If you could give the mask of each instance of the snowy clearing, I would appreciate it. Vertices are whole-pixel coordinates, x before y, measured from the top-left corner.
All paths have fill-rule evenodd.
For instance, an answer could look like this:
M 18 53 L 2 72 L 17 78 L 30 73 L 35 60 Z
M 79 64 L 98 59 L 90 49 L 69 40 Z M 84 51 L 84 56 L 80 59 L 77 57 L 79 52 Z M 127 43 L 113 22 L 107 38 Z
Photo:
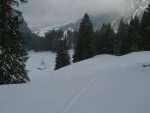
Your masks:
M 0 99 L 0 113 L 150 113 L 150 67 L 143 67 L 143 64 L 146 65 L 150 64 L 150 52 L 141 52 L 133 53 L 120 57 L 113 56 L 109 55 L 102 55 L 68 66 L 57 71 L 53 71 L 55 64 L 55 54 L 48 52 L 40 52 L 38 53 L 30 52 L 30 58 L 27 63 L 27 67 L 29 71 L 29 75 L 31 79 L 31 82 L 27 84 L 15 85 L 8 85 L 0 86 L 0 92 L 1 90 Z M 44 69 L 43 66 L 42 59 L 44 62 Z M 39 66 L 42 70 L 38 69 Z

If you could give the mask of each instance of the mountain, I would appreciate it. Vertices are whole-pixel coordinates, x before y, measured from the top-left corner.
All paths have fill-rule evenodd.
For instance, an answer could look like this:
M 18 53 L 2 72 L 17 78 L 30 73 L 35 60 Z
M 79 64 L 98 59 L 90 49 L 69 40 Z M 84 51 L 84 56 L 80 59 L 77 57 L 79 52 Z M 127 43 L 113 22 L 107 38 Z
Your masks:
M 32 26 L 30 27 L 31 31 L 41 37 L 44 37 L 45 36 L 45 32 L 46 33 L 53 30 L 57 30 L 61 28 L 62 26 L 66 26 L 64 24 L 62 25 L 51 25 L 37 26 Z
M 136 16 L 134 15 L 142 16 L 143 13 L 145 9 L 148 5 L 150 1 L 148 0 L 130 0 L 129 4 L 131 4 L 131 5 L 127 10 L 125 17 L 128 18 Z
M 31 29 L 33 33 L 38 34 L 36 35 L 44 37 L 45 33 L 52 30 L 56 30 L 60 29 L 64 31 L 69 30 L 67 29 L 79 30 L 80 22 L 81 24 L 81 19 L 76 20 L 78 21 L 67 23 L 68 24 L 58 25 L 49 25 L 34 27 L 36 26 L 29 28 Z M 90 15 L 91 21 L 92 19 L 93 26 L 95 30 L 100 29 L 101 25 L 105 22 L 109 22 L 113 21 L 116 17 L 117 15 L 117 17 L 120 15 L 109 13 L 105 14 L 97 15 Z
M 128 3 L 128 7 L 125 12 L 126 13 L 122 13 L 124 14 L 120 16 L 125 19 L 123 20 L 129 23 L 132 17 L 133 19 L 135 16 L 136 15 L 140 17 L 141 18 L 143 13 L 145 9 L 148 5 L 150 1 L 148 0 L 128 0 L 127 3 L 128 1 L 127 5 Z M 117 28 L 118 24 L 120 20 L 121 19 L 117 17 L 112 23 L 112 26 L 115 28 Z
M 101 27 L 104 22 L 110 22 L 114 20 L 115 18 L 119 16 L 120 15 L 113 13 L 115 14 L 109 13 L 105 14 L 97 15 L 90 15 L 90 19 L 91 19 L 93 24 L 93 28 L 96 30 L 101 28 Z M 71 28 L 75 30 L 78 30 L 81 22 L 81 19 L 80 19 L 74 23 L 71 23 L 61 27 L 60 29 L 67 30 L 65 29 Z
M 102 24 L 105 22 L 110 22 L 115 30 L 116 30 L 121 19 L 121 18 L 125 18 L 123 19 L 127 22 L 131 21 L 129 20 L 136 15 L 140 17 L 142 16 L 144 9 L 148 6 L 149 2 L 149 0 L 128 0 L 126 1 L 128 5 L 128 6 L 125 11 L 121 14 L 120 14 L 113 12 L 113 13 L 111 12 L 106 14 L 94 15 L 90 15 L 90 17 L 92 21 L 94 29 L 96 30 L 100 29 Z M 70 28 L 76 30 L 78 30 L 80 25 L 81 19 L 76 20 L 78 21 L 68 23 L 68 24 L 52 26 L 53 25 L 50 25 L 42 27 L 34 28 L 36 29 L 32 30 L 33 32 L 41 36 L 44 36 L 45 33 L 54 29 L 55 30 L 59 29 L 66 30 Z

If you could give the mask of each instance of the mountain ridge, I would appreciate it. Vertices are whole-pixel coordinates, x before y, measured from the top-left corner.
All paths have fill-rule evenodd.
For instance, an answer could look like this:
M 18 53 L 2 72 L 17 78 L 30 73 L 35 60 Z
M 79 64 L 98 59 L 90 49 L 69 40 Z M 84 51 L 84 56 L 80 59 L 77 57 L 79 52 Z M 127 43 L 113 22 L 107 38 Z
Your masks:
M 113 13 L 111 12 L 106 14 L 96 15 L 90 15 L 90 17 L 92 21 L 94 30 L 96 30 L 100 29 L 103 23 L 105 23 L 110 22 L 115 30 L 118 28 L 118 25 L 122 17 L 123 19 L 124 17 L 124 21 L 128 23 L 129 21 L 130 23 L 130 19 L 134 17 L 136 15 L 140 17 L 142 17 L 142 15 L 144 11 L 144 10 L 147 6 L 150 1 L 150 0 L 129 0 L 127 1 L 129 6 L 124 12 L 125 12 L 125 13 L 118 15 L 120 14 Z M 75 30 L 79 30 L 79 26 L 80 26 L 81 19 L 76 20 L 78 21 L 68 23 L 68 24 L 52 26 L 50 25 L 32 30 L 35 34 L 44 36 L 45 33 L 52 30 L 56 30 L 61 29 L 65 31 L 66 30 L 70 28 Z

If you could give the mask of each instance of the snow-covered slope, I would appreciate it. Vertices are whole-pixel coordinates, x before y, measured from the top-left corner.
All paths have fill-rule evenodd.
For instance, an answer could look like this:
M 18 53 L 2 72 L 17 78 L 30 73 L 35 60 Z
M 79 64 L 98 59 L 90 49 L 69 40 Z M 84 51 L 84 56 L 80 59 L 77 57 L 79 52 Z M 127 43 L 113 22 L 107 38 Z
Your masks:
M 148 5 L 150 1 L 148 0 L 129 0 L 129 4 L 131 4 L 129 8 L 127 10 L 126 16 L 127 18 L 131 18 L 131 16 L 134 17 L 136 15 L 141 16 L 143 12 Z M 127 16 L 127 14 L 128 14 L 128 15 Z
M 27 66 L 30 71 L 29 75 L 31 78 L 31 83 L 27 84 L 18 85 L 14 85 L 0 86 L 0 113 L 150 113 L 150 67 L 143 68 L 143 64 L 150 64 L 150 52 L 143 52 L 133 53 L 120 57 L 113 56 L 109 55 L 101 55 L 69 66 L 53 72 L 54 64 L 54 54 L 50 53 L 37 53 L 31 52 L 30 55 L 31 56 L 27 64 Z M 38 70 L 37 67 L 41 64 L 42 58 L 48 68 L 44 70 Z
M 73 29 L 71 25 L 70 27 L 71 24 L 74 24 L 74 22 L 68 24 L 70 25 L 68 26 L 67 27 L 68 23 L 60 25 L 52 25 L 38 26 L 30 26 L 30 30 L 31 29 L 33 33 L 37 34 L 38 36 L 45 37 L 45 33 L 46 33 L 53 30 L 59 30 L 60 29 L 65 31 L 66 30 Z M 64 27 L 65 27 L 65 28 L 64 29 Z
M 37 34 L 38 36 L 45 37 L 45 33 L 46 33 L 53 30 L 58 30 L 59 29 L 61 25 L 51 26 L 53 25 L 47 25 L 47 26 L 36 28 L 34 28 L 33 33 Z

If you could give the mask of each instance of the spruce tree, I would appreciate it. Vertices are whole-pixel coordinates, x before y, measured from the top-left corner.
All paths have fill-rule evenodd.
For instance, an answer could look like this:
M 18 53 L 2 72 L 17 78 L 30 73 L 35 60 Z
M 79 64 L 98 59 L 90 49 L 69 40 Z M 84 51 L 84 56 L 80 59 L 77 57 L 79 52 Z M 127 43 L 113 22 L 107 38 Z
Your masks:
M 0 3 L 0 84 L 17 83 L 24 83 L 28 81 L 29 81 L 29 77 L 27 76 L 27 72 L 25 68 L 25 63 L 27 59 L 27 54 L 24 47 L 24 42 L 23 37 L 19 29 L 20 24 L 23 22 L 23 18 L 21 12 L 15 9 L 19 4 L 19 1 L 17 0 L 1 0 Z M 28 2 L 25 0 L 19 0 L 22 2 Z
M 114 54 L 114 42 L 115 34 L 113 28 L 112 28 L 110 23 L 109 23 L 105 25 L 104 28 L 104 32 L 102 37 L 103 39 L 102 44 L 103 42 L 102 49 L 103 53 L 108 54 Z
M 139 35 L 138 37 L 139 31 L 139 20 L 137 16 L 133 17 L 135 18 L 132 18 L 129 24 L 126 38 L 124 42 L 125 46 L 124 50 L 125 52 L 125 54 L 132 52 L 138 51 L 139 49 L 139 40 L 138 42 L 139 38 Z
M 94 43 L 93 34 L 93 30 L 92 23 L 88 15 L 89 14 L 85 14 L 80 25 L 79 34 L 78 42 L 75 50 L 73 58 L 74 58 L 73 61 L 74 62 L 76 62 L 90 58 L 94 56 Z
M 136 16 L 133 18 L 131 18 L 129 25 L 126 26 L 126 30 L 124 31 L 127 31 L 123 33 L 125 33 L 123 37 L 124 37 L 122 41 L 121 40 L 120 53 L 122 55 L 132 52 L 135 52 L 140 50 L 140 44 L 139 46 L 140 42 L 140 38 L 139 34 L 140 28 L 140 22 L 138 17 Z
M 129 48 L 129 52 L 135 52 L 140 50 L 139 45 L 140 40 L 139 42 L 139 37 L 140 23 L 139 19 L 136 15 L 133 19 L 134 20 L 131 20 L 129 28 L 129 31 L 128 35 L 131 39 L 131 43 Z
M 101 54 L 101 47 L 102 49 L 101 44 L 102 46 L 101 41 L 102 43 L 101 39 L 102 39 L 101 35 L 101 31 L 99 30 L 100 31 L 96 31 L 94 35 L 95 39 L 95 43 L 94 41 L 95 45 L 95 54 L 97 55 Z
M 60 39 L 59 41 L 58 48 L 56 54 L 56 61 L 55 70 L 59 69 L 65 66 L 70 65 L 70 57 L 67 50 L 67 44 L 66 39 Z
M 99 30 L 94 33 L 95 41 L 95 51 L 96 55 L 102 54 L 103 52 L 102 51 L 103 41 L 103 37 L 105 30 L 105 26 L 106 28 L 105 24 L 103 24 L 100 30 Z
M 122 55 L 123 54 L 123 50 L 122 49 L 124 45 L 124 42 L 123 44 L 125 37 L 126 39 L 127 31 L 127 26 L 128 26 L 125 22 L 124 24 L 123 17 L 120 22 L 117 34 L 115 40 L 115 55 Z
M 74 51 L 77 45 L 79 36 L 78 38 L 79 31 L 78 33 L 78 31 L 74 31 L 73 34 L 73 47 Z
M 150 50 L 150 3 L 147 8 L 145 10 L 142 18 L 140 30 L 140 46 L 141 50 Z

